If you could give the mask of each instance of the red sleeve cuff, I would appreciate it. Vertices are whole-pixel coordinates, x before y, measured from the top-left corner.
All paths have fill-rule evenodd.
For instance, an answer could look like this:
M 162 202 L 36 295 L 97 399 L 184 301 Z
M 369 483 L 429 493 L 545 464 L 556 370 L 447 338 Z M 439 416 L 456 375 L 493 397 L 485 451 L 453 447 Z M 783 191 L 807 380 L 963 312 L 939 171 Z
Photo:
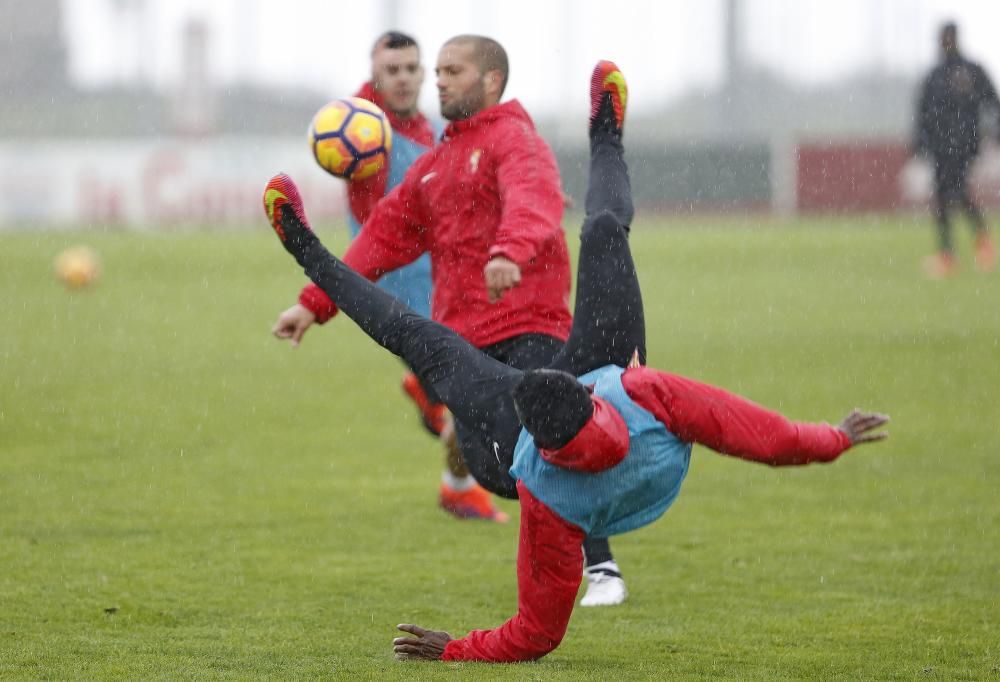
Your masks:
M 595 473 L 614 467 L 625 457 L 629 447 L 629 438 L 628 429 L 622 416 L 612 405 L 600 397 L 592 396 L 594 407 L 594 413 L 584 426 L 570 442 L 557 450 L 539 449 L 542 458 L 554 465 L 573 470 Z
M 311 283 L 303 288 L 299 296 L 298 302 L 313 313 L 316 317 L 316 322 L 322 324 L 326 322 L 337 314 L 338 310 L 336 306 L 323 290 L 316 285 Z
M 828 463 L 835 460 L 853 445 L 847 434 L 834 426 L 824 423 L 797 423 L 796 426 L 800 448 L 810 454 L 803 463 L 816 462 Z
M 488 252 L 489 259 L 500 257 L 506 258 L 521 266 L 529 260 L 531 256 L 526 250 L 517 248 L 509 244 L 507 245 L 496 245 L 491 247 Z
M 445 648 L 439 660 L 446 661 L 461 661 L 465 660 L 465 648 L 463 640 L 459 637 L 448 642 L 445 646 Z

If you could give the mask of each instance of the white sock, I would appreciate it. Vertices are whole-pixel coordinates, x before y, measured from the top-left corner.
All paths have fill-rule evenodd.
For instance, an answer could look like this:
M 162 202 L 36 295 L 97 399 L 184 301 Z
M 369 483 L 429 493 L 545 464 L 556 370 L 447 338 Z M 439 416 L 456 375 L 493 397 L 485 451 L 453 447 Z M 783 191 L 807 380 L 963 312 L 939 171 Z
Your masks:
M 615 560 L 611 560 L 603 562 L 594 565 L 585 567 L 585 573 L 598 574 L 609 572 L 613 575 L 621 576 L 621 572 Z
M 444 470 L 442 476 L 443 483 L 456 492 L 463 492 L 473 487 L 476 483 L 474 477 L 469 474 L 460 477 L 453 474 L 449 470 Z

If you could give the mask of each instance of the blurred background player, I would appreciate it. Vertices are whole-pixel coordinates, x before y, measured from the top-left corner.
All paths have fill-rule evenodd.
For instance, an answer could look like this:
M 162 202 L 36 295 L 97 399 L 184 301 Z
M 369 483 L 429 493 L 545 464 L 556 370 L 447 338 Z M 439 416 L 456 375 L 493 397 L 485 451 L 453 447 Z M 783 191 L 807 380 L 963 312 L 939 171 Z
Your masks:
M 1000 100 L 985 70 L 979 65 L 966 59 L 959 50 L 957 24 L 949 22 L 943 25 L 939 34 L 941 59 L 925 79 L 918 104 L 915 148 L 918 153 L 929 155 L 933 161 L 935 186 L 934 211 L 938 234 L 938 253 L 928 259 L 925 268 L 928 276 L 935 278 L 947 277 L 956 270 L 957 264 L 954 254 L 950 213 L 956 208 L 963 208 L 975 229 L 976 267 L 983 272 L 993 270 L 996 260 L 995 249 L 981 209 L 974 201 L 967 187 L 968 171 L 980 148 L 980 119 L 984 109 L 989 110 L 995 121 L 995 130 L 1000 131 Z
M 396 31 L 388 31 L 376 40 L 371 53 L 372 77 L 354 95 L 373 102 L 385 111 L 393 129 L 393 144 L 388 164 L 371 178 L 347 183 L 349 208 L 348 223 L 352 238 L 356 237 L 375 206 L 389 191 L 401 182 L 406 172 L 416 159 L 433 146 L 437 134 L 429 120 L 418 110 L 417 103 L 425 73 L 418 44 L 412 36 Z M 506 515 L 496 509 L 488 493 L 477 484 L 462 460 L 446 408 L 427 393 L 413 373 L 406 373 L 402 388 L 418 407 L 424 427 L 441 440 L 445 448 L 445 468 L 439 494 L 439 505 L 448 512 L 464 518 L 482 518 L 506 522 Z M 430 257 L 425 255 L 410 264 L 380 278 L 379 285 L 419 313 L 430 317 L 431 284 Z M 273 331 L 280 338 L 288 338 L 296 346 L 305 332 L 315 322 L 324 323 L 329 317 L 330 303 L 324 292 L 310 283 L 300 293 L 299 302 L 280 314 Z
M 399 185 L 373 208 L 362 230 L 344 255 L 344 262 L 369 279 L 376 279 L 429 253 L 433 267 L 433 319 L 451 328 L 494 360 L 523 371 L 547 366 L 564 345 L 572 322 L 568 306 L 571 272 L 562 220 L 564 204 L 558 167 L 551 149 L 536 131 L 532 119 L 517 100 L 500 103 L 509 75 L 509 61 L 502 45 L 484 36 L 461 35 L 448 40 L 440 49 L 436 69 L 441 115 L 449 121 L 441 143 L 415 162 Z M 499 403 L 500 412 L 481 415 L 475 424 L 455 423 L 463 456 L 476 480 L 489 491 L 512 500 L 518 491 L 508 473 L 513 450 L 494 451 L 494 441 L 482 437 L 485 422 L 515 424 L 511 399 Z M 588 590 L 581 603 L 588 606 L 619 604 L 627 598 L 627 590 L 606 538 L 588 538 L 584 544 Z M 320 319 L 330 319 L 336 307 L 319 298 L 301 301 Z
M 627 532 L 652 523 L 672 505 L 687 474 L 693 442 L 742 459 L 780 467 L 833 461 L 855 444 L 879 441 L 887 434 L 875 431 L 889 421 L 885 415 L 853 411 L 838 425 L 796 422 L 714 386 L 641 366 L 646 346 L 643 301 L 627 238 L 634 213 L 621 136 L 627 101 L 625 80 L 613 62 L 601 61 L 592 73 L 590 126 L 591 164 L 579 258 L 576 310 L 570 338 L 548 368 L 521 372 L 484 356 L 446 328 L 411 312 L 330 255 L 309 228 L 297 189 L 286 175 L 275 176 L 267 186 L 264 203 L 268 218 L 285 247 L 371 338 L 406 360 L 436 390 L 463 424 L 478 423 L 480 414 L 498 414 L 513 422 L 513 430 L 497 421 L 482 424 L 497 450 L 515 451 L 509 476 L 516 479 L 521 508 L 517 614 L 494 630 L 474 630 L 461 639 L 413 625 L 397 626 L 411 635 L 393 641 L 399 659 L 507 662 L 538 659 L 557 647 L 565 634 L 581 578 L 580 543 L 588 533 L 603 536 Z M 509 398 L 517 405 L 515 414 L 505 413 L 501 403 Z M 514 430 L 516 439 L 503 438 Z

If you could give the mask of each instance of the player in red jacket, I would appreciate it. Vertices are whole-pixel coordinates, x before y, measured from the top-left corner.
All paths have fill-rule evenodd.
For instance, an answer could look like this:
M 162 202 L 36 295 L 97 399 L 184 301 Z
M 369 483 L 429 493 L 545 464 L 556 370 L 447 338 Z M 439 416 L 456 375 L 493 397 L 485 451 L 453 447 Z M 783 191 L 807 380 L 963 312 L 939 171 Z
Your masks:
M 442 117 L 450 121 L 440 144 L 415 161 L 400 184 L 374 207 L 362 229 L 343 257 L 345 263 L 369 279 L 376 279 L 429 253 L 433 278 L 432 319 L 452 329 L 493 359 L 523 371 L 548 365 L 563 346 L 573 322 L 568 305 L 572 275 L 562 222 L 564 203 L 555 156 L 517 100 L 499 103 L 510 71 L 505 50 L 494 40 L 479 36 L 458 36 L 445 43 L 439 53 L 436 70 Z M 507 475 L 512 451 L 501 451 L 501 468 L 482 464 L 496 457 L 491 443 L 483 440 L 476 425 L 458 420 L 456 424 L 461 452 L 475 479 L 487 490 L 512 500 L 518 496 L 514 481 Z M 591 538 L 584 543 L 589 587 L 582 605 L 620 604 L 627 592 L 606 538 Z M 324 323 L 337 309 L 325 295 L 299 298 Z M 514 403 L 507 397 L 489 419 L 513 425 Z
M 516 441 L 500 440 L 507 430 L 482 428 L 497 450 L 516 449 L 511 475 L 517 477 L 521 508 L 517 614 L 497 629 L 473 631 L 461 639 L 413 625 L 398 626 L 411 635 L 393 641 L 399 659 L 506 662 L 536 659 L 556 648 L 564 636 L 580 580 L 580 542 L 587 533 L 615 535 L 652 522 L 671 505 L 687 472 L 692 443 L 700 443 L 725 454 L 775 466 L 830 462 L 853 445 L 881 440 L 887 416 L 854 410 L 837 426 L 795 422 L 716 387 L 640 366 L 645 352 L 644 316 L 639 286 L 628 245 L 628 230 L 633 212 L 621 140 L 627 94 L 624 79 L 614 63 L 600 61 L 592 76 L 591 171 L 581 242 L 577 300 L 572 335 L 550 368 L 522 372 L 487 358 L 444 327 L 413 313 L 329 254 L 308 227 L 297 190 L 287 175 L 273 177 L 265 193 L 265 209 L 272 227 L 309 276 L 374 340 L 407 360 L 438 393 L 458 418 L 475 424 L 488 415 L 503 395 L 514 395 L 519 430 Z
M 404 178 L 406 172 L 420 156 L 433 146 L 437 131 L 417 107 L 418 98 L 424 75 L 419 46 L 413 37 L 397 31 L 387 31 L 376 40 L 371 53 L 372 77 L 354 95 L 370 101 L 383 109 L 393 130 L 393 143 L 388 162 L 371 178 L 346 183 L 349 207 L 347 220 L 352 239 L 356 237 L 379 201 Z M 439 491 L 439 505 L 446 511 L 462 518 L 480 518 L 506 522 L 508 516 L 497 509 L 489 493 L 477 484 L 465 465 L 454 438 L 454 430 L 445 407 L 430 394 L 411 371 L 403 379 L 403 389 L 418 407 L 424 427 L 445 445 L 445 466 Z M 432 282 L 430 258 L 425 254 L 411 263 L 379 279 L 379 285 L 419 313 L 429 317 Z M 281 313 L 272 330 L 275 335 L 297 345 L 306 331 L 316 320 L 315 310 L 325 310 L 331 303 L 321 289 L 310 283 L 300 293 L 298 302 Z

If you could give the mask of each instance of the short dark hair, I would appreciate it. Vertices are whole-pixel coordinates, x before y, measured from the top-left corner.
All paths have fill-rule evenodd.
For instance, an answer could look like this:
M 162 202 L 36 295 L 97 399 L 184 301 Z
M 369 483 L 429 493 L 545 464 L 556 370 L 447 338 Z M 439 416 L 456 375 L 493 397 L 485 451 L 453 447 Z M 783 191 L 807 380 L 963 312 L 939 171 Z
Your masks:
M 501 97 L 506 87 L 509 76 L 509 61 L 505 49 L 494 39 L 479 35 L 463 34 L 449 39 L 446 44 L 455 43 L 466 43 L 472 45 L 474 58 L 482 73 L 495 70 L 500 72 L 502 79 L 500 91 Z
M 571 441 L 592 417 L 594 409 L 590 391 L 571 374 L 561 371 L 549 369 L 527 370 L 512 392 L 516 412 L 523 426 L 533 437 L 537 447 L 547 449 L 559 449 Z
M 372 49 L 372 54 L 381 47 L 392 49 L 400 49 L 408 47 L 416 47 L 419 51 L 419 46 L 416 40 L 411 36 L 400 31 L 390 30 L 380 35 L 376 40 Z

